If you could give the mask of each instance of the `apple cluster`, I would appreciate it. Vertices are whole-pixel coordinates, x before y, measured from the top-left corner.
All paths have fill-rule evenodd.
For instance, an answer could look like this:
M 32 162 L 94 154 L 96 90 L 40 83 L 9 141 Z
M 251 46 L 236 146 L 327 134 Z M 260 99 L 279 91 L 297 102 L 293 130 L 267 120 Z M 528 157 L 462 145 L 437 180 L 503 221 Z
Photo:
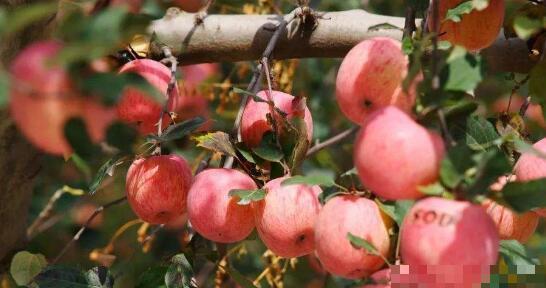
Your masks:
M 302 184 L 283 185 L 290 175 L 269 180 L 263 186 L 250 176 L 238 170 L 229 168 L 209 168 L 193 176 L 187 161 L 179 155 L 156 155 L 134 160 L 126 175 L 126 191 L 128 200 L 135 214 L 144 221 L 154 224 L 169 224 L 186 217 L 194 230 L 205 238 L 218 243 L 232 243 L 245 240 L 255 228 L 264 245 L 278 256 L 289 258 L 315 254 L 323 269 L 331 274 L 352 279 L 370 277 L 385 284 L 366 287 L 390 287 L 389 283 L 425 283 L 470 285 L 486 281 L 490 265 L 497 264 L 500 239 L 513 239 L 525 243 L 535 231 L 540 215 L 546 215 L 546 209 L 519 214 L 489 198 L 479 205 L 470 202 L 426 196 L 420 188 L 439 181 L 440 167 L 446 153 L 446 145 L 441 135 L 417 122 L 413 110 L 423 76 L 418 74 L 406 89 L 402 84 L 408 73 L 408 57 L 403 53 L 400 41 L 389 38 L 378 37 L 362 41 L 346 55 L 338 72 L 336 84 L 337 101 L 343 114 L 361 128 L 354 143 L 353 161 L 362 184 L 377 197 L 375 201 L 358 193 L 343 193 L 328 200 L 323 206 L 319 200 L 321 187 Z M 80 97 L 65 68 L 48 62 L 63 48 L 61 43 L 49 41 L 31 44 L 16 58 L 11 67 L 13 81 L 10 104 L 12 116 L 21 131 L 34 145 L 52 154 L 67 155 L 71 149 L 64 136 L 64 123 L 72 117 L 81 117 L 87 125 L 92 141 L 103 141 L 106 127 L 116 118 L 134 126 L 143 135 L 156 132 L 158 119 L 163 108 L 146 92 L 130 86 L 124 90 L 115 108 L 108 108 L 93 97 Z M 208 113 L 206 99 L 197 96 L 199 83 L 219 70 L 214 64 L 182 67 L 185 80 L 180 88 L 178 84 L 167 94 L 172 72 L 161 63 L 147 59 L 138 59 L 125 64 L 118 73 L 137 73 L 165 96 L 166 109 L 187 118 Z M 255 96 L 263 100 L 250 99 L 244 110 L 240 129 L 242 141 L 249 148 L 258 147 L 267 131 L 272 131 L 270 102 L 289 120 L 300 116 L 304 121 L 309 143 L 313 136 L 312 116 L 308 108 L 302 109 L 294 96 L 278 91 L 261 91 Z M 494 41 L 501 27 L 505 3 L 501 0 L 490 0 L 488 8 L 465 15 L 461 22 L 429 23 L 431 30 L 439 31 L 442 39 L 474 51 L 487 47 Z M 378 204 L 380 200 L 417 200 L 399 227 L 401 266 L 408 265 L 405 272 L 385 268 L 385 260 L 393 254 L 395 222 L 383 212 Z M 546 177 L 546 160 L 532 154 L 523 154 L 515 164 L 513 176 L 501 178 L 490 190 L 498 191 L 509 181 L 529 181 Z M 241 204 L 239 197 L 230 195 L 231 190 L 256 190 L 260 188 L 266 192 L 262 200 Z M 350 234 L 365 240 L 374 247 L 374 253 L 355 245 L 348 238 Z M 439 13 L 443 15 L 461 1 L 440 1 Z M 203 1 L 179 1 L 187 10 L 198 10 Z M 546 152 L 546 138 L 533 145 L 535 149 Z M 166 128 L 173 119 L 165 113 L 162 127 Z M 475 27 L 481 27 L 479 35 L 474 31 Z

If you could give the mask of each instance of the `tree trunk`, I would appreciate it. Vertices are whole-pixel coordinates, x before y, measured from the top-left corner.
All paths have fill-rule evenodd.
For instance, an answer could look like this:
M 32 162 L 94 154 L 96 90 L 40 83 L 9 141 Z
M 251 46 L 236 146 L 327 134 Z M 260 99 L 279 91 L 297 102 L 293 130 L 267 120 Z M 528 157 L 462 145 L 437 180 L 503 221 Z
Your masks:
M 24 247 L 25 243 L 29 207 L 31 200 L 34 180 L 40 169 L 40 153 L 20 135 L 10 118 L 7 109 L 2 109 L 0 113 L 0 220 L 2 226 L 0 230 L 0 272 L 8 267 L 11 257 L 16 250 Z M 24 46 L 33 41 L 48 37 L 52 23 L 53 14 L 50 18 L 35 24 L 28 28 L 0 41 L 0 59 L 3 66 L 8 67 L 11 60 Z M 0 7 L 10 9 L 29 4 L 33 0 L 0 0 Z

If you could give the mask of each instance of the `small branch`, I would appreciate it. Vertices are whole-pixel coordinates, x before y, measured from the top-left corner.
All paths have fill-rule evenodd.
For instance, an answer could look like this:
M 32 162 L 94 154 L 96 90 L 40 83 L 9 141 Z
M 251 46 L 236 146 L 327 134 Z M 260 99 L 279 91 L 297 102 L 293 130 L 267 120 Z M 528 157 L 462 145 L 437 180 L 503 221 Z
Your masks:
M 56 203 L 61 197 L 64 193 L 64 189 L 58 189 L 51 197 L 48 202 L 44 208 L 33 222 L 29 227 L 26 232 L 27 236 L 27 240 L 34 238 L 34 237 L 40 229 L 38 228 L 51 217 L 54 207 Z
M 163 45 L 161 48 L 162 52 L 165 57 L 161 61 L 161 63 L 170 65 L 171 76 L 166 93 L 166 97 L 167 99 L 165 103 L 160 112 L 159 119 L 156 125 L 158 127 L 157 131 L 157 135 L 160 136 L 162 135 L 163 125 L 163 119 L 166 113 L 168 113 L 168 107 L 170 102 L 176 100 L 172 97 L 172 94 L 176 85 L 176 72 L 178 63 L 177 59 L 173 55 L 170 48 Z M 156 148 L 153 153 L 153 155 L 162 155 L 161 148 L 161 142 L 158 142 Z
M 111 207 L 122 203 L 127 200 L 126 196 L 118 199 L 103 205 L 103 206 L 97 208 L 94 212 L 88 219 L 86 222 L 79 230 L 70 241 L 65 246 L 59 254 L 55 258 L 51 263 L 53 265 L 57 263 L 66 253 L 76 241 L 77 242 L 83 233 L 94 219 L 97 216 L 105 210 Z
M 355 126 L 321 143 L 317 144 L 308 150 L 307 155 L 305 156 L 309 157 L 316 153 L 325 148 L 333 145 L 336 144 L 351 135 L 359 129 Z
M 433 43 L 432 60 L 432 65 L 431 69 L 432 75 L 432 87 L 433 91 L 439 90 L 440 86 L 440 80 L 438 74 L 438 58 L 439 60 L 438 53 L 438 34 L 440 29 L 439 24 L 440 26 L 439 19 L 439 0 L 432 0 L 430 10 L 432 7 L 432 18 L 433 28 L 431 32 L 434 33 L 432 39 Z
M 403 36 L 404 38 L 408 37 L 412 37 L 414 32 L 416 31 L 417 27 L 415 23 L 416 17 L 416 12 L 414 8 L 410 5 L 406 8 L 406 15 L 405 19 L 404 32 Z

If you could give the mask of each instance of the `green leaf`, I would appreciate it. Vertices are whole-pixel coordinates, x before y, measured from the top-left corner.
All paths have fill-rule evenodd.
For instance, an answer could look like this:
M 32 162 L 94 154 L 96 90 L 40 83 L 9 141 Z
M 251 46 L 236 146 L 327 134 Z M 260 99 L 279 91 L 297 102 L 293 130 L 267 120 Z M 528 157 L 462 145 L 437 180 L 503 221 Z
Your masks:
M 29 4 L 19 6 L 8 14 L 8 18 L 5 23 L 10 23 L 5 27 L 0 28 L 2 33 L 9 34 L 14 33 L 30 25 L 38 22 L 54 15 L 58 8 L 58 3 L 55 1 L 43 1 L 45 2 L 40 2 Z
M 403 51 L 405 55 L 411 55 L 415 49 L 412 42 L 412 38 L 410 37 L 404 37 L 402 41 L 402 51 Z
M 445 89 L 451 91 L 457 91 L 466 92 L 473 91 L 483 79 L 483 62 L 481 56 L 468 53 L 463 47 L 456 46 L 451 53 L 447 61 L 447 66 L 443 73 L 448 75 L 445 86 Z
M 40 288 L 89 288 L 88 282 L 85 273 L 77 269 L 69 267 L 55 266 L 48 267 L 35 278 L 36 282 Z
M 9 88 L 10 82 L 8 73 L 2 70 L 0 70 L 0 108 L 2 108 L 6 105 L 7 105 L 9 97 Z
M 238 189 L 232 189 L 234 190 L 230 190 L 228 195 L 231 197 L 237 197 L 240 199 L 238 202 L 239 205 L 247 205 L 251 203 L 252 202 L 256 202 L 261 200 L 265 198 L 267 192 L 263 189 L 250 190 Z
M 275 136 L 270 132 L 264 134 L 262 141 L 259 147 L 252 149 L 253 153 L 263 159 L 272 162 L 280 162 L 284 157 L 283 152 L 278 148 L 274 139 Z
M 378 200 L 375 201 L 383 212 L 393 219 L 394 219 L 398 226 L 401 227 L 404 219 L 406 215 L 413 205 L 414 205 L 415 201 L 411 200 L 402 200 L 394 202 L 387 202 L 385 203 Z
M 230 137 L 227 133 L 220 131 L 216 132 L 206 133 L 205 135 L 197 136 L 193 138 L 197 143 L 197 147 L 201 147 L 212 151 L 217 152 L 234 157 L 236 157 L 236 151 L 234 146 L 231 142 Z
M 37 276 L 47 265 L 47 261 L 42 254 L 33 254 L 27 251 L 23 251 L 16 253 L 11 262 L 10 271 L 11 275 L 15 281 L 19 286 L 24 286 L 32 282 L 35 276 Z
M 197 287 L 192 279 L 193 277 L 193 269 L 190 263 L 184 254 L 181 253 L 174 256 L 171 260 L 171 264 L 168 269 L 165 275 L 165 283 L 168 288 L 192 288 Z
M 524 246 L 516 240 L 501 240 L 499 250 L 501 256 L 505 260 L 507 264 L 512 266 L 521 265 L 538 265 L 540 264 L 537 259 L 533 259 L 528 256 Z
M 137 284 L 135 288 L 166 288 L 165 281 L 165 275 L 167 272 L 168 267 L 162 266 L 156 266 L 149 269 L 139 276 Z
M 469 149 L 467 145 L 461 144 L 448 150 L 441 164 L 440 174 L 440 178 L 443 184 L 452 189 L 458 186 L 465 178 L 465 172 L 474 166 L 474 163 L 471 158 L 473 151 Z
M 521 139 L 516 138 L 512 140 L 515 145 L 516 150 L 520 153 L 523 154 L 529 154 L 546 160 L 546 153 L 542 152 L 542 151 L 537 149 L 532 145 L 528 143 Z
M 123 153 L 128 154 L 132 154 L 133 146 L 138 135 L 136 130 L 132 127 L 121 122 L 116 122 L 111 124 L 107 130 L 106 137 L 108 144 L 119 149 Z
M 466 142 L 469 147 L 474 150 L 480 150 L 484 151 L 492 147 L 500 145 L 500 136 L 496 130 L 493 124 L 488 121 L 484 118 L 479 116 L 470 116 L 466 122 Z
M 389 23 L 381 23 L 369 27 L 368 30 L 369 32 L 383 30 L 396 30 L 403 31 L 403 29 Z
M 546 178 L 541 179 L 525 182 L 511 182 L 505 185 L 502 191 L 503 198 L 516 212 L 525 212 L 532 209 L 546 207 Z
M 496 182 L 498 178 L 512 171 L 512 166 L 509 160 L 503 152 L 499 149 L 484 152 L 474 156 L 474 160 L 477 164 L 476 168 L 476 172 L 473 178 L 468 183 L 468 192 L 472 195 L 485 195 L 488 191 L 490 186 Z
M 170 141 L 180 139 L 200 128 L 203 123 L 205 123 L 205 119 L 201 117 L 197 117 L 169 126 L 162 134 L 159 140 L 163 142 Z
M 251 280 L 250 280 L 243 275 L 238 271 L 234 269 L 229 266 L 228 266 L 226 267 L 225 268 L 228 273 L 232 278 L 241 288 L 254 288 L 256 287 Z
M 89 270 L 84 274 L 87 280 L 89 288 L 114 288 L 114 278 L 106 267 L 102 266 L 98 266 Z
M 543 112 L 546 116 L 546 89 L 544 89 L 544 79 L 546 79 L 546 61 L 543 60 L 534 66 L 530 73 L 529 86 L 529 92 L 532 97 L 536 101 L 543 107 Z
M 433 196 L 441 196 L 447 193 L 449 193 L 448 192 L 442 184 L 438 182 L 437 182 L 424 186 L 419 186 L 418 189 L 421 192 L 426 195 Z
M 485 9 L 488 5 L 489 0 L 470 0 L 461 3 L 454 8 L 447 10 L 446 17 L 443 21 L 447 21 L 460 22 L 463 15 L 468 14 L 475 10 L 481 10 Z
M 281 184 L 283 186 L 303 184 L 311 186 L 317 185 L 325 187 L 332 187 L 337 185 L 333 179 L 324 175 L 315 175 L 305 176 L 297 175 L 284 180 Z
M 362 248 L 364 249 L 370 254 L 378 256 L 382 256 L 381 255 L 375 246 L 371 243 L 364 239 L 354 235 L 349 232 L 347 235 L 347 239 L 349 240 L 352 245 L 358 248 Z
M 240 145 L 243 143 L 237 143 L 236 146 L 237 151 L 242 155 L 245 160 L 251 163 L 255 164 L 257 163 L 252 153 L 246 147 L 242 147 L 245 145 Z
M 91 183 L 89 187 L 89 193 L 92 195 L 97 191 L 100 186 L 107 175 L 113 176 L 114 170 L 116 166 L 121 165 L 124 161 L 125 156 L 119 154 L 114 156 L 101 166 L 97 172 Z
M 545 25 L 538 19 L 533 19 L 528 17 L 524 15 L 517 15 L 514 19 L 513 28 L 519 38 L 526 40 L 541 30 Z
M 66 139 L 74 151 L 76 153 L 83 159 L 88 160 L 92 159 L 95 154 L 98 153 L 98 149 L 92 142 L 88 132 L 86 126 L 85 122 L 80 118 L 72 118 L 65 124 L 64 129 Z

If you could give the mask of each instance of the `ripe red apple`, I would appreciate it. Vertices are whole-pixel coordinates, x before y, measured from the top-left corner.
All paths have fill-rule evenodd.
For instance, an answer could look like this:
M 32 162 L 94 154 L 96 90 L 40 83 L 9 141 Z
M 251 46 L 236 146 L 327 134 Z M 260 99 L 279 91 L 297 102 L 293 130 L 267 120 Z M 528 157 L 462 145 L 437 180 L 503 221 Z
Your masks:
M 388 105 L 394 105 L 408 113 L 412 110 L 416 96 L 416 85 L 421 77 L 418 77 L 407 93 L 403 91 L 402 83 L 408 72 L 408 60 L 402 51 L 400 42 L 389 38 L 377 37 L 362 42 L 355 46 L 345 57 L 338 72 L 336 83 L 336 96 L 340 108 L 347 118 L 358 124 L 362 124 L 365 118 L 374 110 Z
M 303 256 L 313 252 L 315 245 L 314 228 L 321 206 L 318 197 L 322 190 L 317 186 L 297 185 L 281 186 L 282 182 L 288 178 L 282 177 L 270 181 L 263 187 L 267 192 L 266 196 L 263 200 L 252 203 L 257 231 L 264 244 L 274 253 L 279 256 L 286 258 L 291 258 Z
M 386 263 L 378 256 L 371 255 L 367 250 L 355 247 L 347 238 L 349 233 L 364 239 L 371 243 L 384 257 L 388 257 L 390 249 L 390 242 L 388 228 L 393 223 L 388 219 L 384 218 L 377 205 L 372 200 L 350 195 L 335 197 L 327 202 L 320 213 L 315 228 L 315 244 L 318 257 L 323 265 L 324 269 L 333 274 L 347 278 L 356 279 L 368 276 L 380 269 Z
M 32 144 L 46 152 L 57 155 L 69 155 L 72 150 L 64 135 L 64 125 L 70 118 L 80 116 L 80 100 L 74 92 L 73 87 L 65 68 L 49 62 L 62 50 L 62 44 L 54 41 L 33 42 L 17 55 L 11 64 L 10 71 L 12 78 L 12 83 L 10 91 L 10 109 L 11 115 L 17 126 L 23 134 Z
M 174 0 L 172 4 L 176 6 L 187 12 L 189 12 L 193 13 L 197 12 L 206 5 L 209 0 Z
M 241 134 L 243 142 L 249 147 L 258 147 L 265 132 L 273 130 L 267 120 L 267 114 L 271 112 L 268 104 L 263 102 L 257 102 L 250 98 L 242 116 L 241 129 Z M 294 96 L 278 91 L 274 91 L 270 96 L 268 91 L 262 91 L 257 94 L 257 96 L 265 100 L 271 99 L 277 108 L 286 113 L 289 119 L 293 117 L 298 111 L 297 103 L 293 103 Z M 304 118 L 303 116 L 307 129 L 307 135 L 310 142 L 311 142 L 313 134 L 313 123 L 311 114 L 308 108 L 305 106 Z
M 539 221 L 539 217 L 536 213 L 532 211 L 520 214 L 513 211 L 508 208 L 488 199 L 482 203 L 482 205 L 493 220 L 497 228 L 500 239 L 512 240 L 517 240 L 522 243 L 526 243 L 535 231 Z
M 128 123 L 136 124 L 141 134 L 147 134 L 156 132 L 158 120 L 162 109 L 161 105 L 154 99 L 152 95 L 148 95 L 144 92 L 134 87 L 127 87 L 123 92 L 117 107 L 117 111 L 119 118 Z M 171 70 L 159 62 L 148 59 L 137 59 L 126 64 L 121 68 L 120 73 L 135 73 L 140 75 L 159 91 L 164 94 L 168 103 L 167 107 L 169 111 L 175 111 L 173 101 L 179 96 L 179 93 L 177 85 L 170 96 L 166 95 L 171 76 Z M 170 118 L 166 114 L 163 119 L 163 127 L 167 126 Z
M 138 159 L 134 161 L 127 172 L 126 183 L 126 188 L 127 196 L 130 206 L 140 219 L 152 224 L 164 224 L 173 221 L 185 213 L 187 196 L 189 190 L 192 182 L 192 177 L 190 168 L 185 159 L 180 156 L 174 155 L 161 155 Z
M 404 220 L 401 230 L 401 255 L 403 263 L 415 269 L 420 267 L 424 269 L 420 274 L 431 275 L 435 276 L 438 283 L 465 283 L 469 288 L 473 284 L 481 283 L 489 274 L 490 265 L 495 265 L 498 256 L 499 246 L 499 237 L 494 223 L 482 207 L 468 202 L 450 200 L 436 197 L 432 197 L 417 202 L 410 210 Z
M 83 99 L 82 108 L 82 117 L 87 127 L 88 132 L 92 141 L 95 142 L 99 142 L 104 140 L 106 136 L 106 132 L 109 126 L 117 119 L 117 115 L 115 107 L 108 107 L 104 105 L 97 99 Z
M 196 90 L 200 84 L 214 76 L 218 75 L 220 71 L 220 66 L 216 63 L 203 63 L 205 64 L 188 65 L 179 67 L 182 73 L 182 76 L 184 85 L 184 89 L 189 89 Z
M 428 130 L 417 123 L 404 112 L 393 106 L 389 106 L 379 109 L 370 115 L 365 122 L 355 143 L 354 160 L 359 175 L 364 185 L 380 197 L 391 200 L 420 198 L 424 195 L 417 188 L 431 183 L 437 180 L 441 163 L 445 151 L 443 139 L 435 133 Z
M 371 284 L 365 285 L 361 288 L 389 288 L 391 287 L 390 282 L 391 284 L 391 269 L 387 268 L 374 273 L 369 277 L 377 284 Z
M 231 169 L 208 169 L 196 175 L 194 182 L 188 194 L 188 216 L 193 228 L 204 237 L 215 242 L 226 243 L 231 243 L 244 240 L 254 229 L 254 219 L 252 209 L 249 205 L 244 206 L 236 203 L 240 200 L 236 197 L 230 197 L 229 192 L 234 189 L 253 190 L 258 188 L 251 177 L 237 170 Z
M 448 41 L 455 45 L 459 45 L 464 47 L 470 51 L 476 51 L 490 46 L 495 40 L 499 34 L 503 25 L 504 15 L 504 0 L 490 0 L 488 7 L 480 11 L 475 10 L 468 14 L 462 15 L 461 22 L 445 21 L 446 15 L 449 9 L 453 9 L 465 0 L 443 0 L 439 2 L 439 31 L 440 39 Z M 433 9 L 429 9 L 429 29 L 435 32 L 435 27 L 432 16 Z
M 188 219 L 187 213 L 185 213 L 183 214 L 172 221 L 165 224 L 165 229 L 173 231 L 174 230 L 179 230 L 183 228 L 187 225 Z
M 524 153 L 518 160 L 514 168 L 514 172 L 517 178 L 517 181 L 521 181 L 523 182 L 540 179 L 542 178 L 546 178 L 546 160 L 538 156 L 536 156 L 530 153 Z M 546 153 L 546 137 L 533 145 L 536 150 Z

